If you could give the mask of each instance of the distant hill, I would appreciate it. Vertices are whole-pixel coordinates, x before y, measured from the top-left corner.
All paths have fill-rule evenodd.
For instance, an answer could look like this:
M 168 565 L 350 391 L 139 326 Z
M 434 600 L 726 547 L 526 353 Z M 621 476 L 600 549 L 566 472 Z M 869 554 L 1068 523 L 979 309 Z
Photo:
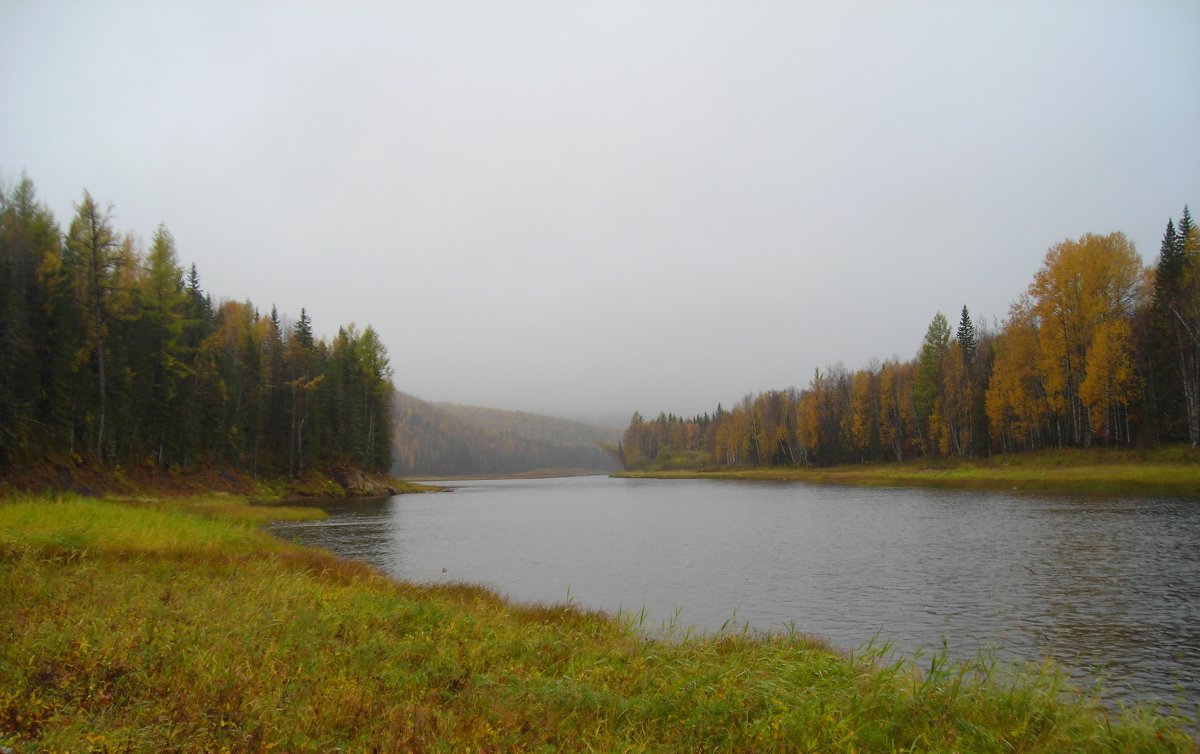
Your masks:
M 546 469 L 585 469 L 599 471 L 616 470 L 616 461 L 597 446 L 598 440 L 616 444 L 622 434 L 620 429 L 599 427 L 581 422 L 527 413 L 445 403 L 430 403 L 398 391 L 394 401 L 395 429 L 393 443 L 393 472 L 400 475 L 446 475 L 515 474 Z

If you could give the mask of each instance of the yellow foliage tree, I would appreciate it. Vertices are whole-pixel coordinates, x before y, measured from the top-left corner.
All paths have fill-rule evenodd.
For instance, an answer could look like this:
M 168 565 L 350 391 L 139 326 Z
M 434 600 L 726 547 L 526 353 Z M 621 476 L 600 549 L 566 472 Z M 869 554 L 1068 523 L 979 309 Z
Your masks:
M 1107 442 L 1123 439 L 1129 441 L 1128 414 L 1123 410 L 1134 396 L 1134 380 L 1130 348 L 1131 330 L 1126 320 L 1109 320 L 1097 326 L 1089 350 L 1085 377 L 1080 386 L 1080 397 L 1089 410 L 1092 425 Z M 1125 420 L 1122 434 L 1122 415 Z
M 1132 243 L 1121 233 L 1103 235 L 1088 234 L 1075 241 L 1063 241 L 1050 249 L 1029 290 L 1039 327 L 1040 369 L 1044 377 L 1049 405 L 1054 411 L 1063 415 L 1065 436 L 1057 439 L 1080 445 L 1090 445 L 1093 431 L 1090 412 L 1079 391 L 1086 376 L 1088 355 L 1099 329 L 1108 323 L 1129 318 L 1143 290 L 1146 273 Z
M 873 431 L 878 413 L 872 373 L 859 369 L 853 376 L 851 387 L 850 435 L 854 449 L 860 460 L 865 460 L 871 448 Z
M 912 396 L 913 365 L 891 360 L 881 366 L 879 374 L 879 417 L 878 422 L 881 444 L 890 449 L 898 461 L 903 460 L 910 433 L 915 423 Z
M 997 342 L 997 351 L 990 382 L 986 395 L 985 407 L 993 440 L 1006 450 L 1038 447 L 1042 427 L 1050 411 L 1045 380 L 1039 369 L 1041 349 L 1038 327 L 1028 299 L 1024 297 L 1013 305 Z
M 942 438 L 942 452 L 963 456 L 967 454 L 971 447 L 971 414 L 975 399 L 975 389 L 970 378 L 969 365 L 964 357 L 961 344 L 957 340 L 952 343 L 944 365 L 943 378 L 944 403 L 939 412 L 943 423 Z

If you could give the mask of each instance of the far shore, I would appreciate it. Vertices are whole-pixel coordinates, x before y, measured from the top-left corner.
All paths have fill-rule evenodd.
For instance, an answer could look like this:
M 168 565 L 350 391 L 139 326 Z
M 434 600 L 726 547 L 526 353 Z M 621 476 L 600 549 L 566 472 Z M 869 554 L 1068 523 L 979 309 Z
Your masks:
M 610 471 L 579 468 L 569 468 L 561 469 L 553 468 L 551 469 L 540 469 L 522 472 L 488 473 L 481 473 L 457 475 L 429 475 L 419 474 L 403 477 L 407 481 L 415 483 L 428 482 L 444 482 L 486 480 L 508 480 L 562 478 L 612 475 Z
M 1180 447 L 1146 452 L 1097 449 L 1086 451 L 1049 451 L 999 456 L 986 459 L 945 460 L 827 467 L 783 467 L 632 470 L 617 472 L 612 476 L 623 478 L 754 480 L 763 481 L 793 481 L 820 484 L 941 488 L 1105 495 L 1168 495 L 1200 498 L 1200 451 Z

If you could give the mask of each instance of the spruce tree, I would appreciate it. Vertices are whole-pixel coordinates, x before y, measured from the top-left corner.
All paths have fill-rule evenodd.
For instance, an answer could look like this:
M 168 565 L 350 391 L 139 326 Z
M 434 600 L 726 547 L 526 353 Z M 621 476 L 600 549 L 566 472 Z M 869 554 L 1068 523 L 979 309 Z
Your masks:
M 1186 204 L 1177 229 L 1177 239 L 1176 241 L 1180 258 L 1185 257 L 1189 250 L 1188 246 L 1190 237 L 1194 227 L 1189 208 Z
M 963 357 L 964 362 L 969 365 L 973 363 L 977 347 L 977 336 L 966 305 L 964 305 L 961 312 L 960 321 L 956 335 Z
M 1155 271 L 1153 296 L 1149 319 L 1148 349 L 1150 356 L 1148 364 L 1147 402 L 1154 420 L 1154 430 L 1160 440 L 1181 440 L 1184 433 L 1185 402 L 1179 377 L 1179 343 L 1177 337 L 1177 325 L 1171 309 L 1179 295 L 1186 257 L 1186 248 L 1179 229 L 1190 231 L 1193 222 L 1186 207 L 1179 228 L 1169 219 L 1161 241 L 1158 261 Z
M 1160 247 L 1160 253 L 1155 275 L 1154 302 L 1156 308 L 1167 308 L 1178 284 L 1185 255 L 1184 246 L 1172 220 L 1169 218 Z M 1190 215 L 1187 220 L 1190 226 Z
M 1177 227 L 1169 221 L 1161 245 L 1155 280 L 1151 319 L 1150 347 L 1152 354 L 1152 400 L 1156 411 L 1160 438 L 1166 440 L 1181 440 L 1189 437 L 1195 444 L 1197 432 L 1192 414 L 1195 401 L 1197 360 L 1194 333 L 1183 313 L 1188 309 L 1187 301 L 1195 295 L 1188 271 L 1196 252 L 1194 238 L 1196 231 L 1189 209 L 1186 204 Z
M 295 328 L 295 332 L 297 340 L 301 346 L 307 350 L 311 350 L 314 344 L 311 320 L 309 318 L 304 308 L 302 308 L 300 318 Z

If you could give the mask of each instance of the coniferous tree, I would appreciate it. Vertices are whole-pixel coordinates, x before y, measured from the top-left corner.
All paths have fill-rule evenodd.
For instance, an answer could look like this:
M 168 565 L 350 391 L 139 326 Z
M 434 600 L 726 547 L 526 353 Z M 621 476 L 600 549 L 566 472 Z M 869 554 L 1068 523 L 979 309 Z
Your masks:
M 967 306 L 964 305 L 961 312 L 960 321 L 956 334 L 957 339 L 960 345 L 963 360 L 968 366 L 974 362 L 977 346 L 977 337 L 975 328 L 970 318 Z
M 1145 374 L 1144 387 L 1144 400 L 1151 423 L 1151 431 L 1155 439 L 1166 440 L 1178 439 L 1183 431 L 1182 418 L 1183 395 L 1178 377 L 1175 331 L 1171 306 L 1177 296 L 1185 257 L 1173 220 L 1169 219 L 1162 239 L 1154 277 L 1152 300 L 1146 319 L 1142 361 Z
M 1200 447 L 1200 233 L 1194 225 L 1186 204 L 1178 227 L 1176 250 L 1181 259 L 1179 277 L 1169 305 L 1169 320 L 1173 340 L 1176 369 L 1183 397 L 1183 416 L 1188 438 L 1194 448 Z
M 0 191 L 0 462 L 49 449 L 57 432 L 47 435 L 42 428 L 62 428 L 69 389 L 66 383 L 67 367 L 75 349 L 69 337 L 61 337 L 63 322 L 71 322 L 70 292 L 61 274 L 60 233 L 49 210 L 37 200 L 34 184 L 24 173 L 10 193 Z
M 193 263 L 185 276 L 170 231 L 160 225 L 144 255 L 130 236 L 120 236 L 112 230 L 111 215 L 85 191 L 65 236 L 38 200 L 26 176 L 11 190 L 0 190 L 0 475 L 54 452 L 72 456 L 79 452 L 98 463 L 186 468 L 201 464 L 219 464 L 255 473 L 299 473 L 318 464 L 344 463 L 387 472 L 391 461 L 391 374 L 381 340 L 373 329 L 342 328 L 333 347 L 314 337 L 306 310 L 286 337 L 276 308 L 263 318 L 251 302 L 224 302 L 215 310 Z
M 314 345 L 314 339 L 311 321 L 303 307 L 295 329 L 296 336 L 300 346 L 311 351 Z
M 986 455 L 988 440 L 985 394 L 990 366 L 979 354 L 979 336 L 965 304 L 961 312 L 956 337 L 962 370 L 956 373 L 960 384 L 956 384 L 956 400 L 963 401 L 968 405 L 961 406 L 953 405 L 947 406 L 947 413 L 952 413 L 959 418 L 959 427 L 956 435 L 962 440 L 956 444 L 960 454 Z M 965 438 L 961 435 L 965 426 Z
M 1189 209 L 1185 206 L 1178 227 L 1169 219 L 1162 239 L 1154 277 L 1153 298 L 1147 315 L 1141 363 L 1145 372 L 1145 401 L 1157 439 L 1172 441 L 1191 438 L 1190 402 L 1191 372 L 1189 357 L 1192 352 L 1191 338 L 1186 317 L 1180 318 L 1181 304 L 1190 294 L 1188 238 L 1197 235 Z
M 1155 273 L 1154 302 L 1157 307 L 1167 308 L 1177 289 L 1185 255 L 1184 247 L 1179 234 L 1176 230 L 1172 219 L 1168 219 L 1160 247 L 1159 257 Z
M 1176 241 L 1179 253 L 1186 255 L 1189 250 L 1193 232 L 1195 228 L 1190 212 L 1189 206 L 1185 205 L 1183 209 L 1180 221 L 1177 228 Z
M 104 455 L 106 413 L 108 404 L 107 337 L 113 314 L 113 299 L 117 291 L 118 274 L 123 263 L 121 243 L 111 228 L 111 210 L 100 208 L 86 190 L 69 228 L 65 246 L 68 266 L 75 278 L 75 288 L 80 297 L 80 308 L 84 315 L 86 359 L 95 365 L 94 395 L 95 400 L 86 425 L 90 436 L 89 449 L 99 459 Z
M 183 357 L 181 338 L 184 332 L 187 298 L 183 286 L 183 271 L 178 261 L 174 238 L 164 225 L 156 230 L 145 264 L 145 270 L 138 287 L 140 335 L 142 339 L 143 360 L 139 365 L 142 379 L 136 394 L 146 399 L 146 410 L 142 425 L 148 447 L 158 464 L 164 466 L 171 460 L 178 460 L 177 453 L 179 398 L 181 385 L 188 372 Z
M 939 310 L 929 325 L 919 355 L 912 397 L 918 440 L 923 454 L 931 454 L 938 445 L 938 422 L 937 414 L 940 410 L 940 402 L 945 358 L 949 351 L 950 331 L 945 317 Z

